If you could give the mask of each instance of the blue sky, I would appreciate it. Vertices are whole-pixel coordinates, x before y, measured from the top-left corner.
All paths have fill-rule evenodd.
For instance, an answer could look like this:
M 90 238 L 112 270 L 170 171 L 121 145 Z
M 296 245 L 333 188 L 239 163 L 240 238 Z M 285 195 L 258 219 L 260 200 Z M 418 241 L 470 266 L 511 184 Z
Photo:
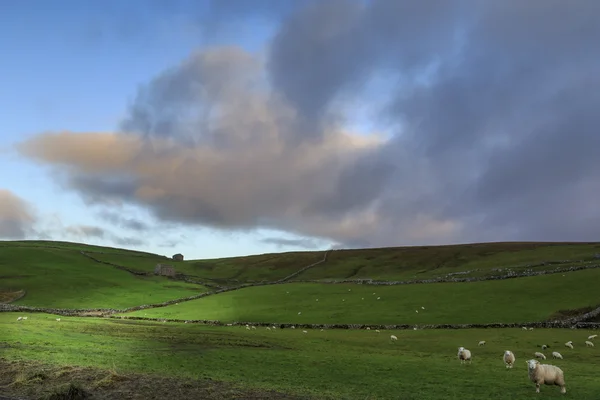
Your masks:
M 124 237 L 131 236 L 131 232 L 123 232 L 96 217 L 97 208 L 86 205 L 79 195 L 65 189 L 54 179 L 47 167 L 33 163 L 11 150 L 14 144 L 39 133 L 48 131 L 101 132 L 115 131 L 139 85 L 150 80 L 164 70 L 180 62 L 196 49 L 232 40 L 249 51 L 260 51 L 273 28 L 261 21 L 239 35 L 232 33 L 218 37 L 205 37 L 190 17 L 147 6 L 152 3 L 144 0 L 131 1 L 123 7 L 118 1 L 98 2 L 64 1 L 54 2 L 28 0 L 4 4 L 0 13 L 0 54 L 4 54 L 0 79 L 0 109 L 4 111 L 0 124 L 0 188 L 7 189 L 31 204 L 46 225 L 55 226 L 58 217 L 63 231 L 66 226 L 100 226 L 109 228 Z M 173 239 L 180 239 L 175 247 L 160 246 L 171 242 L 151 233 L 149 243 L 133 247 L 162 254 L 181 252 L 189 258 L 207 258 L 282 251 L 307 250 L 301 247 L 281 246 L 259 242 L 260 238 L 276 236 L 285 238 L 294 236 L 277 231 L 259 230 L 249 233 L 227 233 L 200 226 L 186 227 L 177 227 Z M 58 228 L 53 239 L 112 245 L 111 240 L 94 237 L 65 237 Z M 138 26 L 131 27 L 134 32 L 128 31 L 126 17 L 119 21 L 119 13 L 137 9 L 144 11 Z M 159 226 L 157 221 L 141 209 L 130 207 L 129 212 Z M 321 247 L 330 245 L 322 241 Z

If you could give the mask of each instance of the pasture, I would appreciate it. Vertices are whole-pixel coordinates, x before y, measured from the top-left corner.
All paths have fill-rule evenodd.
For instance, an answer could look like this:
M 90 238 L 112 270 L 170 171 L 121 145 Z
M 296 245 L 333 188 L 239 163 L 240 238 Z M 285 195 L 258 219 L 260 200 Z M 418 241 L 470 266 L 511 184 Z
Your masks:
M 568 394 L 560 395 L 558 387 L 541 387 L 543 398 L 598 399 L 600 391 L 598 347 L 588 348 L 584 343 L 591 330 L 547 329 L 380 330 L 363 330 L 275 329 L 218 326 L 94 317 L 69 317 L 40 313 L 0 312 L 0 393 L 38 399 L 65 392 L 71 384 L 92 393 L 95 399 L 132 398 L 157 399 L 181 398 L 404 399 L 537 399 L 535 388 L 528 378 L 525 361 L 547 344 L 546 356 L 557 349 L 565 359 L 547 361 L 564 369 Z M 350 284 L 294 283 L 249 287 L 168 306 L 123 314 L 161 318 L 309 324 L 457 324 L 503 322 L 530 322 L 580 314 L 600 305 L 600 293 L 597 289 L 600 268 L 530 277 L 465 283 L 438 283 L 384 286 Z M 323 258 L 324 252 L 285 253 L 215 260 L 167 261 L 163 256 L 73 243 L 23 242 L 0 242 L 0 302 L 58 308 L 122 308 L 177 299 L 206 291 L 205 287 L 156 276 L 139 276 L 94 261 L 81 254 L 82 249 L 98 259 L 149 273 L 157 262 L 168 262 L 185 274 L 231 286 L 244 282 L 279 279 Z M 454 246 L 334 251 L 328 260 L 300 274 L 299 279 L 312 275 L 318 279 L 338 279 L 361 276 L 390 279 L 435 276 L 452 272 L 470 271 L 470 276 L 485 275 L 494 268 L 548 268 L 594 262 L 599 244 L 494 243 Z M 473 351 L 472 365 L 460 365 L 456 355 L 459 345 Z M 514 369 L 506 370 L 501 357 L 506 349 L 514 351 L 517 359 Z M 571 339 L 575 347 L 571 350 L 563 345 Z M 481 339 L 488 344 L 476 346 Z
M 478 399 L 489 397 L 496 399 L 520 399 L 535 398 L 534 387 L 528 380 L 525 360 L 533 357 L 543 343 L 552 347 L 544 352 L 549 356 L 552 349 L 558 349 L 565 359 L 554 362 L 565 370 L 569 398 L 596 399 L 600 390 L 600 380 L 596 379 L 600 355 L 596 348 L 587 348 L 582 345 L 590 331 L 553 329 L 526 331 L 518 329 L 385 331 L 378 334 L 374 331 L 310 330 L 305 334 L 298 330 L 287 329 L 271 331 L 260 329 L 249 331 L 242 327 L 209 327 L 201 325 L 63 317 L 58 323 L 52 315 L 30 314 L 28 320 L 16 322 L 16 316 L 23 313 L 2 313 L 0 317 L 5 359 L 38 360 L 62 366 L 75 365 L 114 370 L 125 377 L 130 373 L 158 374 L 189 379 L 211 379 L 258 390 L 272 390 L 317 398 L 426 399 L 435 398 Z M 465 346 L 473 351 L 473 364 L 462 366 L 455 356 L 458 346 Z M 505 370 L 501 355 L 506 348 L 515 352 L 517 361 L 513 370 Z M 542 387 L 543 398 L 559 398 L 558 388 Z M 576 348 L 572 350 L 561 345 L 572 339 Z M 487 340 L 486 346 L 477 347 L 479 340 Z M 399 341 L 390 342 L 390 334 L 396 335 Z
M 126 315 L 176 319 L 204 319 L 231 322 L 235 321 L 258 322 L 333 324 L 435 324 L 531 322 L 548 320 L 557 311 L 600 306 L 600 293 L 597 283 L 600 278 L 600 268 L 567 273 L 501 280 L 460 283 L 445 283 L 381 286 L 344 284 L 321 284 L 297 283 L 251 287 L 206 297 L 165 307 L 137 311 Z M 537 299 L 535 306 L 531 304 L 532 299 Z

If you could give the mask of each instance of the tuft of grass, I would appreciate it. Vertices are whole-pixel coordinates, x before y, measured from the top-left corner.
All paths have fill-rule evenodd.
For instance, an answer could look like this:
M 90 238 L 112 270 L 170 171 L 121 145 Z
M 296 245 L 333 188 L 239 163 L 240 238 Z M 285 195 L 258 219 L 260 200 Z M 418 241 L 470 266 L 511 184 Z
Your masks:
M 56 388 L 51 394 L 45 396 L 45 400 L 84 400 L 89 398 L 90 394 L 77 383 L 69 383 Z

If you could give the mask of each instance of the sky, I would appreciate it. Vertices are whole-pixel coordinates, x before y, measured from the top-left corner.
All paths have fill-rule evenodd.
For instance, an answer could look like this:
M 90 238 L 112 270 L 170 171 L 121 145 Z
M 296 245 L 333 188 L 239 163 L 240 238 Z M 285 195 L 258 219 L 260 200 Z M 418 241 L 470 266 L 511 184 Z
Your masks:
M 482 1 L 478 0 L 202 0 L 58 1 L 25 0 L 0 4 L 0 154 L 0 239 L 66 240 L 142 250 L 168 255 L 180 252 L 189 259 L 336 248 L 429 245 L 495 241 L 597 241 L 600 236 L 600 130 L 600 23 L 600 2 L 593 0 Z

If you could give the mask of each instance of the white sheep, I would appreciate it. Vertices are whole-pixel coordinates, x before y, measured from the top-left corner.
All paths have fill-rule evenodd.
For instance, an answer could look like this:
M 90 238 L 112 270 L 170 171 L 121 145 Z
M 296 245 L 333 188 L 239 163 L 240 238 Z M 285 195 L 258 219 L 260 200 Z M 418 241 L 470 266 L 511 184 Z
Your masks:
M 535 328 L 531 327 L 530 326 L 529 331 L 531 331 Z
M 251 326 L 251 329 L 256 330 L 256 326 Z
M 28 318 L 29 317 L 25 316 L 21 318 L 23 318 L 23 320 L 27 320 Z
M 457 355 L 458 359 L 462 362 L 460 363 L 463 364 L 467 361 L 468 361 L 470 365 L 471 361 L 471 352 L 463 347 L 460 347 L 459 346 Z
M 291 329 L 295 329 L 295 326 L 291 326 Z
M 398 339 L 395 335 L 391 335 L 390 338 L 392 340 L 398 340 Z
M 248 330 L 252 329 L 248 326 L 246 326 L 246 329 Z M 187 324 L 187 321 L 186 322 Z
M 276 326 L 273 326 L 272 329 L 275 330 L 276 330 Z
M 552 357 L 556 359 L 563 359 L 563 356 L 558 352 L 554 351 L 553 353 L 552 351 Z
M 565 345 L 565 347 L 569 347 L 569 348 L 573 349 L 573 346 L 571 342 L 566 342 Z
M 425 310 L 425 307 L 422 306 L 421 309 Z
M 505 364 L 507 369 L 509 368 L 513 368 L 514 364 L 516 359 L 513 352 L 509 350 L 504 351 L 503 360 Z
M 271 331 L 271 328 L 270 327 L 266 327 L 266 330 Z
M 60 321 L 61 319 L 60 318 L 56 318 L 56 321 Z
M 545 345 L 540 346 L 542 347 L 542 350 L 544 350 L 548 348 L 549 348 L 549 346 L 544 344 Z
M 298 312 L 298 315 L 301 315 L 301 312 Z
M 371 328 L 370 327 L 366 327 L 366 330 L 370 330 Z
M 379 330 L 375 330 L 376 333 L 380 333 L 380 331 Z
M 594 347 L 594 343 L 590 341 L 585 341 L 586 346 L 589 347 Z
M 414 311 L 417 313 L 420 311 L 416 310 Z
M 483 341 L 479 341 L 478 346 L 483 346 L 487 343 L 486 342 L 484 339 Z
M 527 330 L 527 327 L 522 327 L 522 330 Z
M 17 321 L 21 321 L 23 318 L 24 317 L 19 317 L 18 316 Z
M 534 353 L 535 358 L 537 358 L 545 360 L 546 358 L 546 357 L 543 353 L 537 352 Z
M 596 334 L 588 336 L 588 340 L 591 340 L 597 337 L 599 335 Z
M 564 394 L 566 391 L 564 373 L 559 367 L 548 364 L 541 364 L 536 360 L 533 359 L 526 361 L 528 366 L 528 373 L 530 380 L 536 385 L 536 393 L 540 393 L 540 385 L 544 384 L 549 385 L 555 385 L 561 388 L 560 392 Z
M 309 333 L 305 330 L 303 330 L 302 333 L 306 334 Z
M 381 298 L 382 297 L 377 297 L 377 300 L 380 300 Z

